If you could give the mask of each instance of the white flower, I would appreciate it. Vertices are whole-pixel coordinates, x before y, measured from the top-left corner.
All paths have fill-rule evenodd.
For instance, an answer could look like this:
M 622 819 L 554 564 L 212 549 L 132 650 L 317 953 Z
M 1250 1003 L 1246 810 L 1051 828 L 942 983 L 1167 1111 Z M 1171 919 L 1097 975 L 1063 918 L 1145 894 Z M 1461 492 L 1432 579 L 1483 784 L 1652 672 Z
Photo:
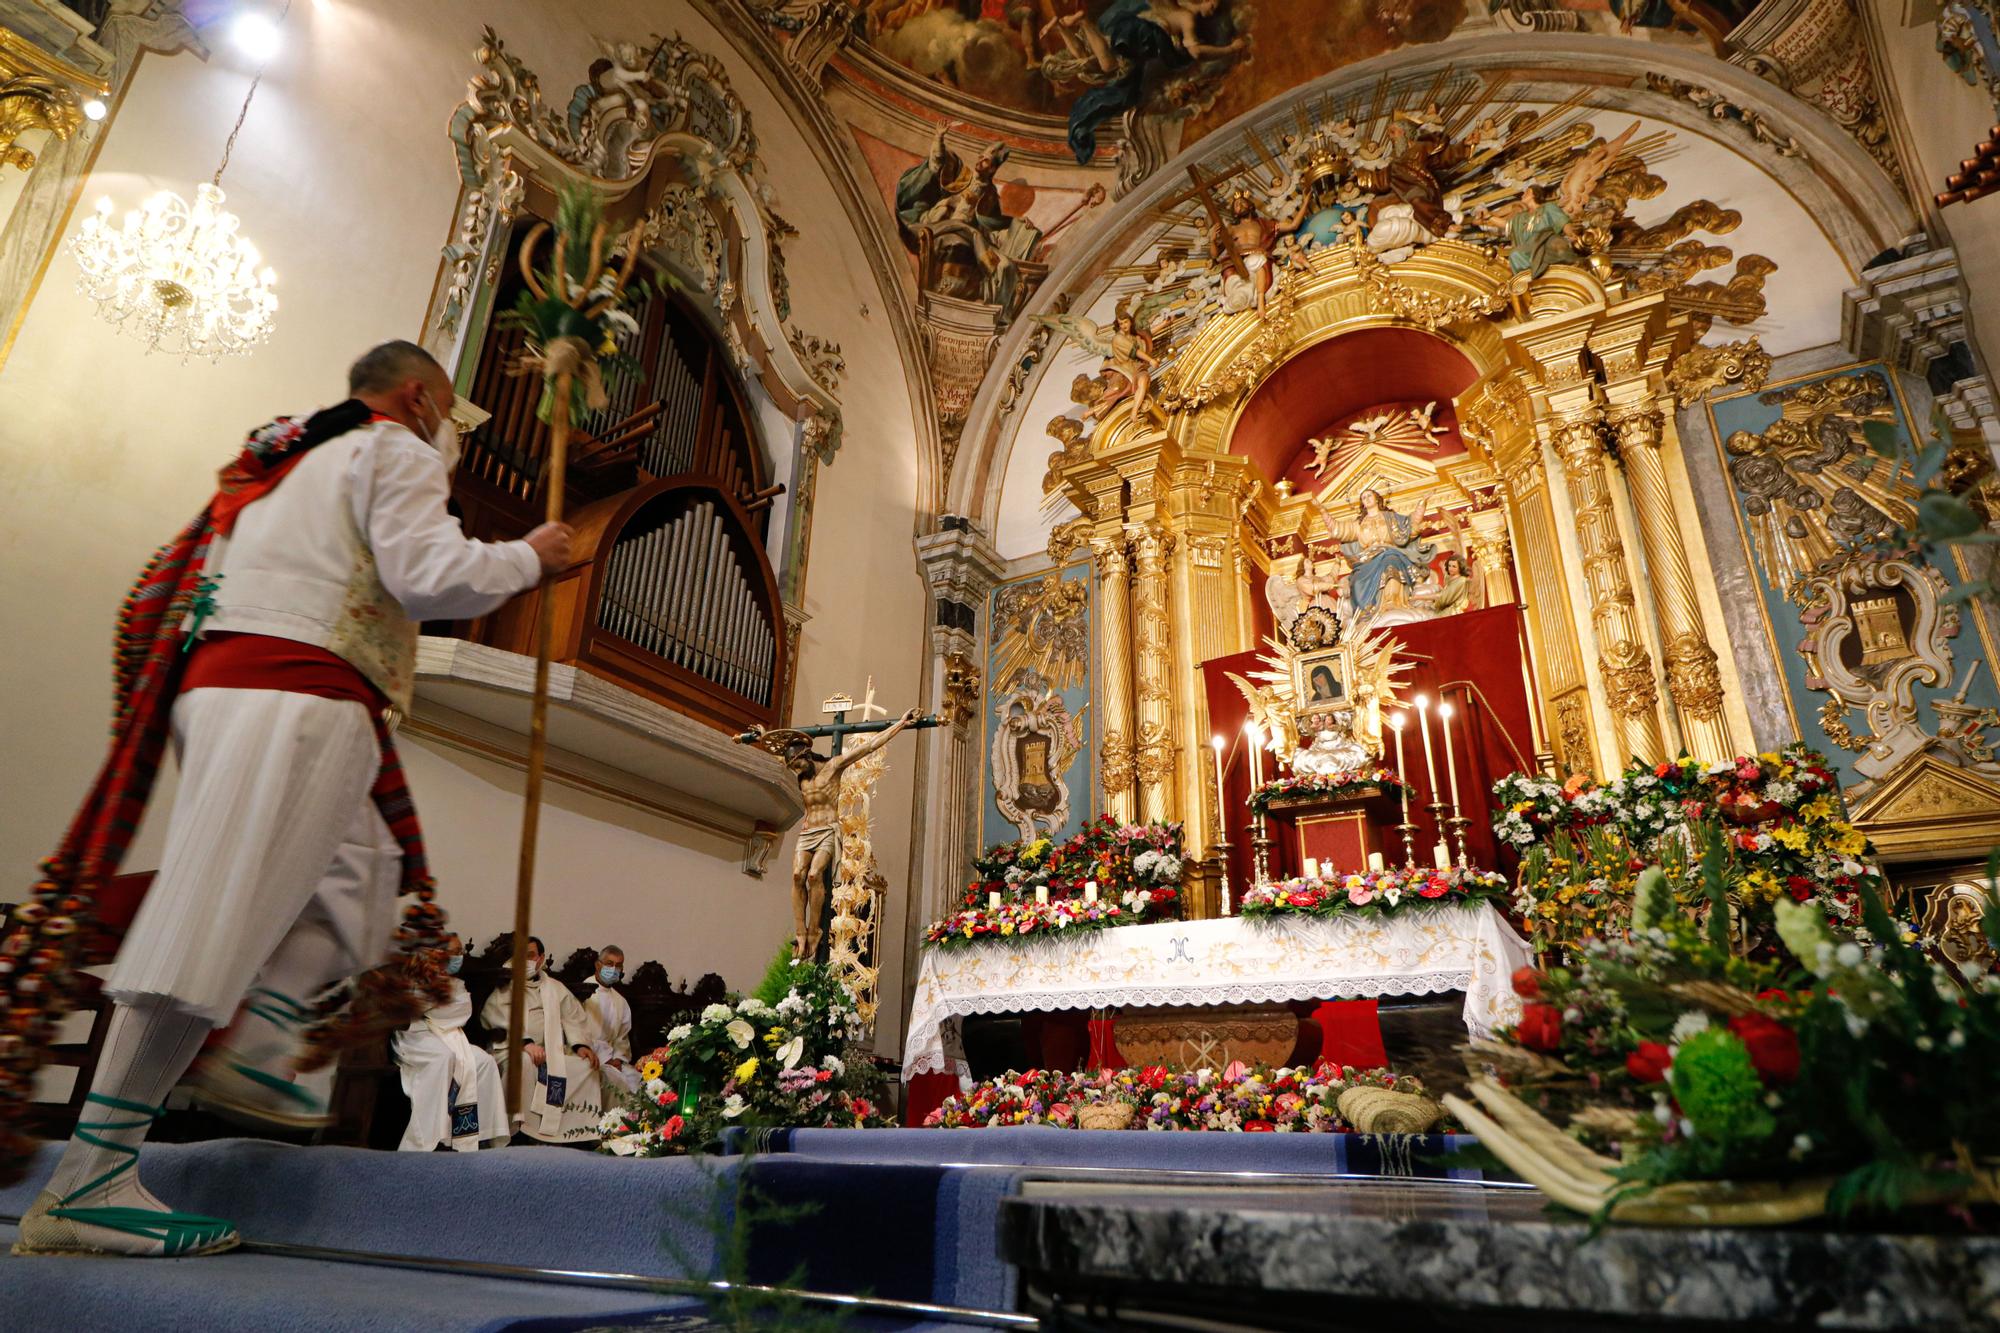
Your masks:
M 838 1077 L 844 1074 L 846 1066 L 838 1056 L 828 1055 L 821 1060 L 821 1066 Z
M 743 1098 L 740 1094 L 731 1094 L 725 1101 L 721 1114 L 726 1119 L 733 1119 L 739 1116 L 746 1108 Z
M 796 1036 L 778 1048 L 776 1054 L 785 1070 L 794 1068 L 804 1052 L 804 1039 Z
M 1688 1011 L 1677 1017 L 1671 1031 L 1671 1042 L 1675 1045 L 1683 1043 L 1694 1035 L 1707 1029 L 1711 1025 L 1708 1015 L 1702 1011 Z
M 702 1023 L 723 1022 L 728 1020 L 734 1015 L 729 1005 L 717 1003 L 708 1005 L 701 1014 Z
M 758 998 L 753 996 L 744 998 L 739 1004 L 737 1011 L 741 1014 L 753 1016 L 765 1015 L 771 1012 L 770 1007 Z
M 687 1024 L 680 1024 L 671 1029 L 666 1036 L 669 1044 L 678 1043 L 691 1035 L 693 1028 Z
M 1657 1122 L 1663 1126 L 1669 1125 L 1673 1122 L 1674 1116 L 1672 1107 L 1669 1102 L 1663 1099 L 1658 1099 L 1654 1107 L 1654 1116 Z
M 645 1144 L 650 1136 L 643 1131 L 611 1139 L 605 1144 L 614 1155 L 627 1156 L 635 1155 Z
M 1836 961 L 1843 967 L 1852 968 L 1859 965 L 1863 955 L 1860 946 L 1854 942 L 1850 941 L 1839 945 L 1835 952 Z
M 599 1129 L 601 1134 L 614 1134 L 626 1130 L 625 1115 L 623 1109 L 614 1109 L 604 1113 L 599 1122 Z
M 647 1081 L 643 1086 L 643 1092 L 647 1097 L 656 1099 L 667 1091 L 667 1085 L 663 1080 L 658 1078 Z
M 748 1021 L 738 1018 L 730 1021 L 724 1030 L 738 1050 L 746 1049 L 755 1037 L 755 1029 Z
M 1814 1144 L 1810 1136 L 1801 1132 L 1794 1139 L 1790 1149 L 1789 1155 L 1795 1160 L 1801 1159 L 1812 1151 Z
M 1678 1129 L 1681 1136 L 1685 1138 L 1695 1137 L 1694 1126 L 1690 1119 L 1683 1117 L 1678 1122 Z
M 1965 1044 L 1966 1038 L 1961 1030 L 1955 1029 L 1947 1035 L 1946 1043 L 1949 1048 L 1956 1050 L 1962 1048 Z

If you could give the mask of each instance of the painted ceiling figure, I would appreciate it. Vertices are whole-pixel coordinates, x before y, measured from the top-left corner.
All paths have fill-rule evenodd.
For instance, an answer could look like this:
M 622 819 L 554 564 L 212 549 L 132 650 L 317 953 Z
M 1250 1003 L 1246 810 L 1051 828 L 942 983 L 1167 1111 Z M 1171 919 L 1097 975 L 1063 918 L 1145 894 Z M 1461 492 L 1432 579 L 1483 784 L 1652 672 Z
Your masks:
M 1226 59 L 1244 51 L 1248 43 L 1239 35 L 1218 46 L 1205 41 L 1201 28 L 1222 10 L 1222 0 L 1112 0 L 1093 23 L 1081 13 L 1066 17 L 1057 30 L 1067 46 L 1074 36 L 1089 54 L 1105 81 L 1082 92 L 1069 113 L 1067 140 L 1078 164 L 1087 164 L 1095 153 L 1097 128 L 1106 121 L 1139 107 L 1145 95 L 1145 81 L 1150 68 L 1181 69 L 1200 61 Z
M 1001 246 L 1000 240 L 1016 223 L 1002 208 L 994 175 L 1010 154 L 1006 145 L 994 143 L 969 165 L 946 144 L 948 125 L 938 131 L 928 158 L 901 173 L 896 192 L 896 208 L 904 243 L 919 258 L 920 282 L 926 289 L 949 295 L 981 300 L 1011 310 L 1020 291 L 1019 265 Z
M 1394 608 L 1408 605 L 1410 589 L 1435 552 L 1433 546 L 1416 535 L 1428 509 L 1430 496 L 1424 496 L 1414 515 L 1402 515 L 1389 508 L 1380 492 L 1368 487 L 1358 497 L 1358 518 L 1352 522 L 1337 521 L 1320 499 L 1314 503 L 1352 568 L 1347 594 L 1357 615 L 1366 615 L 1381 607 Z

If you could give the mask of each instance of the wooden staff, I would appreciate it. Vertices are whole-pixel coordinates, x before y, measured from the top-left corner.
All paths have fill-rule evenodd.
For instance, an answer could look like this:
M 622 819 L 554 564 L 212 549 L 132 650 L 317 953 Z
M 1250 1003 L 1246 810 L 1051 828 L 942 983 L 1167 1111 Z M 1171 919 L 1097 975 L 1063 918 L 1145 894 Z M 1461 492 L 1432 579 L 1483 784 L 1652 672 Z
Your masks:
M 554 596 L 545 581 L 538 610 L 535 672 L 513 930 L 508 1028 L 509 1074 L 505 1091 L 511 1122 L 517 1127 L 524 1121 L 526 1060 L 523 1051 L 526 996 L 526 968 L 540 808 L 545 767 L 548 690 L 554 630 Z M 560 523 L 564 517 L 567 458 L 571 428 L 570 410 L 576 372 L 566 364 L 554 375 L 550 441 L 545 474 L 545 522 Z M 585 279 L 569 295 L 564 236 L 556 235 L 552 267 L 562 300 L 580 310 L 603 276 L 606 224 L 600 220 L 592 235 Z M 636 225 L 627 242 L 627 255 L 611 292 L 583 312 L 595 317 L 617 302 L 636 264 L 640 249 L 640 229 Z M 533 273 L 532 256 L 549 224 L 541 223 L 526 239 L 520 253 L 520 269 L 530 289 L 538 299 L 547 297 Z M 553 354 L 553 347 L 542 348 L 544 358 Z

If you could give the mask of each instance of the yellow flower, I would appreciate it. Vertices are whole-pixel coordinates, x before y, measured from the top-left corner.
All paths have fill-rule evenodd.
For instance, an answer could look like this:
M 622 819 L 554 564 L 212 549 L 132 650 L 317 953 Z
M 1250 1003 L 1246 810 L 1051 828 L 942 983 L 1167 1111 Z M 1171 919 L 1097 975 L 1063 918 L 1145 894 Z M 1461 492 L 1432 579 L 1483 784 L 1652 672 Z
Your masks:
M 1801 814 L 1809 820 L 1819 821 L 1834 818 L 1836 811 L 1834 801 L 1828 795 L 1822 795 L 1815 798 L 1802 807 Z
M 639 1070 L 642 1080 L 649 1082 L 660 1077 L 663 1071 L 662 1065 L 657 1061 L 648 1060 L 642 1063 Z
M 759 1066 L 759 1061 L 755 1056 L 747 1059 L 734 1070 L 735 1080 L 739 1083 L 746 1083 L 752 1080 Z
M 1808 837 L 1805 829 L 1796 823 L 1775 828 L 1770 832 L 1774 841 L 1791 850 L 1802 853 L 1807 850 Z
M 1867 845 L 1865 837 L 1853 825 L 1842 822 L 1837 822 L 1831 826 L 1829 844 L 1833 851 L 1846 856 L 1858 856 L 1864 854 Z
M 1745 898 L 1766 901 L 1775 901 L 1784 891 L 1773 873 L 1767 869 L 1760 868 L 1749 873 L 1743 880 L 1740 887 Z
M 1774 752 L 1761 752 L 1758 756 L 1759 760 L 1766 764 L 1775 765 L 1780 763 L 1780 757 Z

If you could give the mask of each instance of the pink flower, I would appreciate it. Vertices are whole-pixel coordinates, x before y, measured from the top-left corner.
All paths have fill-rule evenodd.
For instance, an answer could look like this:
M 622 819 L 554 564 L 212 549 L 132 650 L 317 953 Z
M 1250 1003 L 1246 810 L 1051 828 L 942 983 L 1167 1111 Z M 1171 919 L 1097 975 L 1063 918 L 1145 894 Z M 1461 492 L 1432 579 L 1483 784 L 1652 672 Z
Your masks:
M 1350 882 L 1347 892 L 1349 901 L 1352 905 L 1359 906 L 1364 905 L 1374 900 L 1376 894 L 1364 884 Z

